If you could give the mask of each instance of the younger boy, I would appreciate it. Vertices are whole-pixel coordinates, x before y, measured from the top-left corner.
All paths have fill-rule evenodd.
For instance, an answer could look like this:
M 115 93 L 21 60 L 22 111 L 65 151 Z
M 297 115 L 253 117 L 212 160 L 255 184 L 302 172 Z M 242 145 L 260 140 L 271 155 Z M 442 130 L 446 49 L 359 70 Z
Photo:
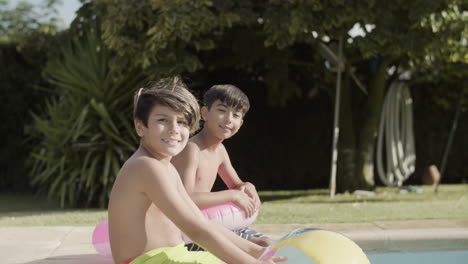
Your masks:
M 177 156 L 172 161 L 182 178 L 184 186 L 194 202 L 200 209 L 228 202 L 233 202 L 243 209 L 248 218 L 260 207 L 260 200 L 253 184 L 241 181 L 230 161 L 229 156 L 222 142 L 237 133 L 243 123 L 243 118 L 249 109 L 250 105 L 248 98 L 240 89 L 232 85 L 215 85 L 206 92 L 203 99 L 204 106 L 200 109 L 204 123 L 203 129 L 198 134 L 191 138 L 183 151 Z M 235 231 L 238 235 L 260 245 L 265 246 L 272 244 L 272 240 L 252 230 L 243 229 Z M 217 192 L 210 192 L 218 174 L 225 183 L 229 189 Z M 190 250 L 199 250 L 195 244 L 188 245 Z
M 242 263 L 273 263 L 285 258 L 275 257 L 262 261 L 255 259 L 263 253 L 264 248 L 240 238 L 220 225 L 209 222 L 202 215 L 185 190 L 176 170 L 170 162 L 172 156 L 177 155 L 186 145 L 190 133 L 196 130 L 199 119 L 198 104 L 193 96 L 178 79 L 162 80 L 149 89 L 141 90 L 135 100 L 134 123 L 136 132 L 140 138 L 140 145 L 136 152 L 122 166 L 111 191 L 108 210 L 110 243 L 115 263 L 135 264 L 154 263 L 216 264 L 222 261 L 233 264 Z M 211 252 L 189 252 L 183 245 L 181 230 L 189 237 Z

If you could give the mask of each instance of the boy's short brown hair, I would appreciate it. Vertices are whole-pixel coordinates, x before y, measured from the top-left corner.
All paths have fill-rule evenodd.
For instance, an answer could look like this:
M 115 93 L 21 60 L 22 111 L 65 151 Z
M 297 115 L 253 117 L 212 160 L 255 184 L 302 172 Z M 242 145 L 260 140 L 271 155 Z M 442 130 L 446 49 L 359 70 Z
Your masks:
M 244 116 L 248 111 L 250 107 L 249 99 L 244 92 L 234 85 L 225 84 L 223 85 L 215 85 L 205 92 L 203 99 L 203 103 L 209 109 L 216 100 L 219 100 L 224 103 L 243 113 Z
M 174 111 L 182 113 L 187 120 L 191 134 L 199 129 L 200 113 L 200 107 L 197 100 L 182 81 L 177 77 L 172 78 L 165 78 L 151 84 L 151 86 L 147 88 L 141 88 L 135 93 L 134 100 L 134 118 L 142 121 L 145 126 L 147 125 L 149 114 L 156 105 L 163 105 L 172 108 Z

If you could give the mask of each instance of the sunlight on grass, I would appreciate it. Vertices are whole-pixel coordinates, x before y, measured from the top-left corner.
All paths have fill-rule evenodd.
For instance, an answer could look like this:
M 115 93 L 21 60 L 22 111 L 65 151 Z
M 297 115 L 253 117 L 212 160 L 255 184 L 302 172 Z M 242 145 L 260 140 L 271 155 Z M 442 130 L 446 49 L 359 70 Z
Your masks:
M 4 216 L 0 217 L 0 226 L 91 226 L 95 225 L 105 218 L 107 218 L 107 211 L 103 210 L 80 210 L 78 211 L 61 211 L 38 213 L 17 214 L 13 214 L 9 216 Z
M 328 223 L 359 222 L 409 220 L 424 219 L 468 219 L 468 184 L 462 185 L 441 185 L 438 193 L 434 193 L 431 187 L 422 186 L 423 193 L 398 193 L 398 188 L 377 188 L 374 196 L 361 196 L 350 194 L 339 194 L 333 199 L 329 198 L 328 191 L 324 189 L 316 190 L 270 191 L 263 191 L 259 192 L 263 202 L 256 224 L 285 224 Z M 91 226 L 95 225 L 108 216 L 105 209 L 61 209 L 56 204 L 45 199 L 24 195 L 12 195 L 0 194 L 0 226 Z
M 271 223 L 282 224 L 329 223 L 358 222 L 427 219 L 457 219 L 468 218 L 468 185 L 444 185 L 439 188 L 439 193 L 434 193 L 431 187 L 421 187 L 424 193 L 398 193 L 398 188 L 378 188 L 373 196 L 359 196 L 351 194 L 339 194 L 334 199 L 330 198 L 326 190 L 279 191 L 273 192 L 261 192 L 263 203 L 256 224 L 266 224 Z

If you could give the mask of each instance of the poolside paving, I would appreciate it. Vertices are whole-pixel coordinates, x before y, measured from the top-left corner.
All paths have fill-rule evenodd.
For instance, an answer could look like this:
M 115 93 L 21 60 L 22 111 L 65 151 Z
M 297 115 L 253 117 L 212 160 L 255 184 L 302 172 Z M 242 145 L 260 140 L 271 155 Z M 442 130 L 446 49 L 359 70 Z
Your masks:
M 91 242 L 91 237 L 94 227 L 82 227 L 62 226 L 42 227 L 0 227 L 0 249 L 1 263 L 12 264 L 16 263 L 31 264 L 112 264 L 112 260 L 101 256 L 96 253 Z M 399 247 L 411 245 L 411 241 L 420 240 L 430 243 L 434 241 L 461 241 L 457 244 L 462 248 L 468 249 L 468 218 L 458 220 L 433 220 L 393 221 L 362 223 L 316 224 L 262 224 L 252 225 L 253 229 L 269 235 L 274 238 L 278 238 L 297 228 L 315 228 L 331 230 L 341 232 L 356 242 L 367 252 L 374 250 L 382 246 Z M 397 240 L 401 243 L 393 243 Z

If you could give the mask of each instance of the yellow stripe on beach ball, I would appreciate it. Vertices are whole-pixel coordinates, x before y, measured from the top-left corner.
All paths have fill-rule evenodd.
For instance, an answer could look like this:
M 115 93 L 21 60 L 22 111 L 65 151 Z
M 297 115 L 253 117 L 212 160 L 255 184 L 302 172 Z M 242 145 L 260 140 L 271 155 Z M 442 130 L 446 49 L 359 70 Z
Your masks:
M 370 264 L 370 263 L 366 255 L 358 245 L 345 236 L 336 232 L 324 230 L 311 230 L 294 237 L 286 238 L 278 242 L 272 249 L 278 250 L 288 245 L 293 247 L 299 250 L 309 257 L 314 263 L 321 264 Z

